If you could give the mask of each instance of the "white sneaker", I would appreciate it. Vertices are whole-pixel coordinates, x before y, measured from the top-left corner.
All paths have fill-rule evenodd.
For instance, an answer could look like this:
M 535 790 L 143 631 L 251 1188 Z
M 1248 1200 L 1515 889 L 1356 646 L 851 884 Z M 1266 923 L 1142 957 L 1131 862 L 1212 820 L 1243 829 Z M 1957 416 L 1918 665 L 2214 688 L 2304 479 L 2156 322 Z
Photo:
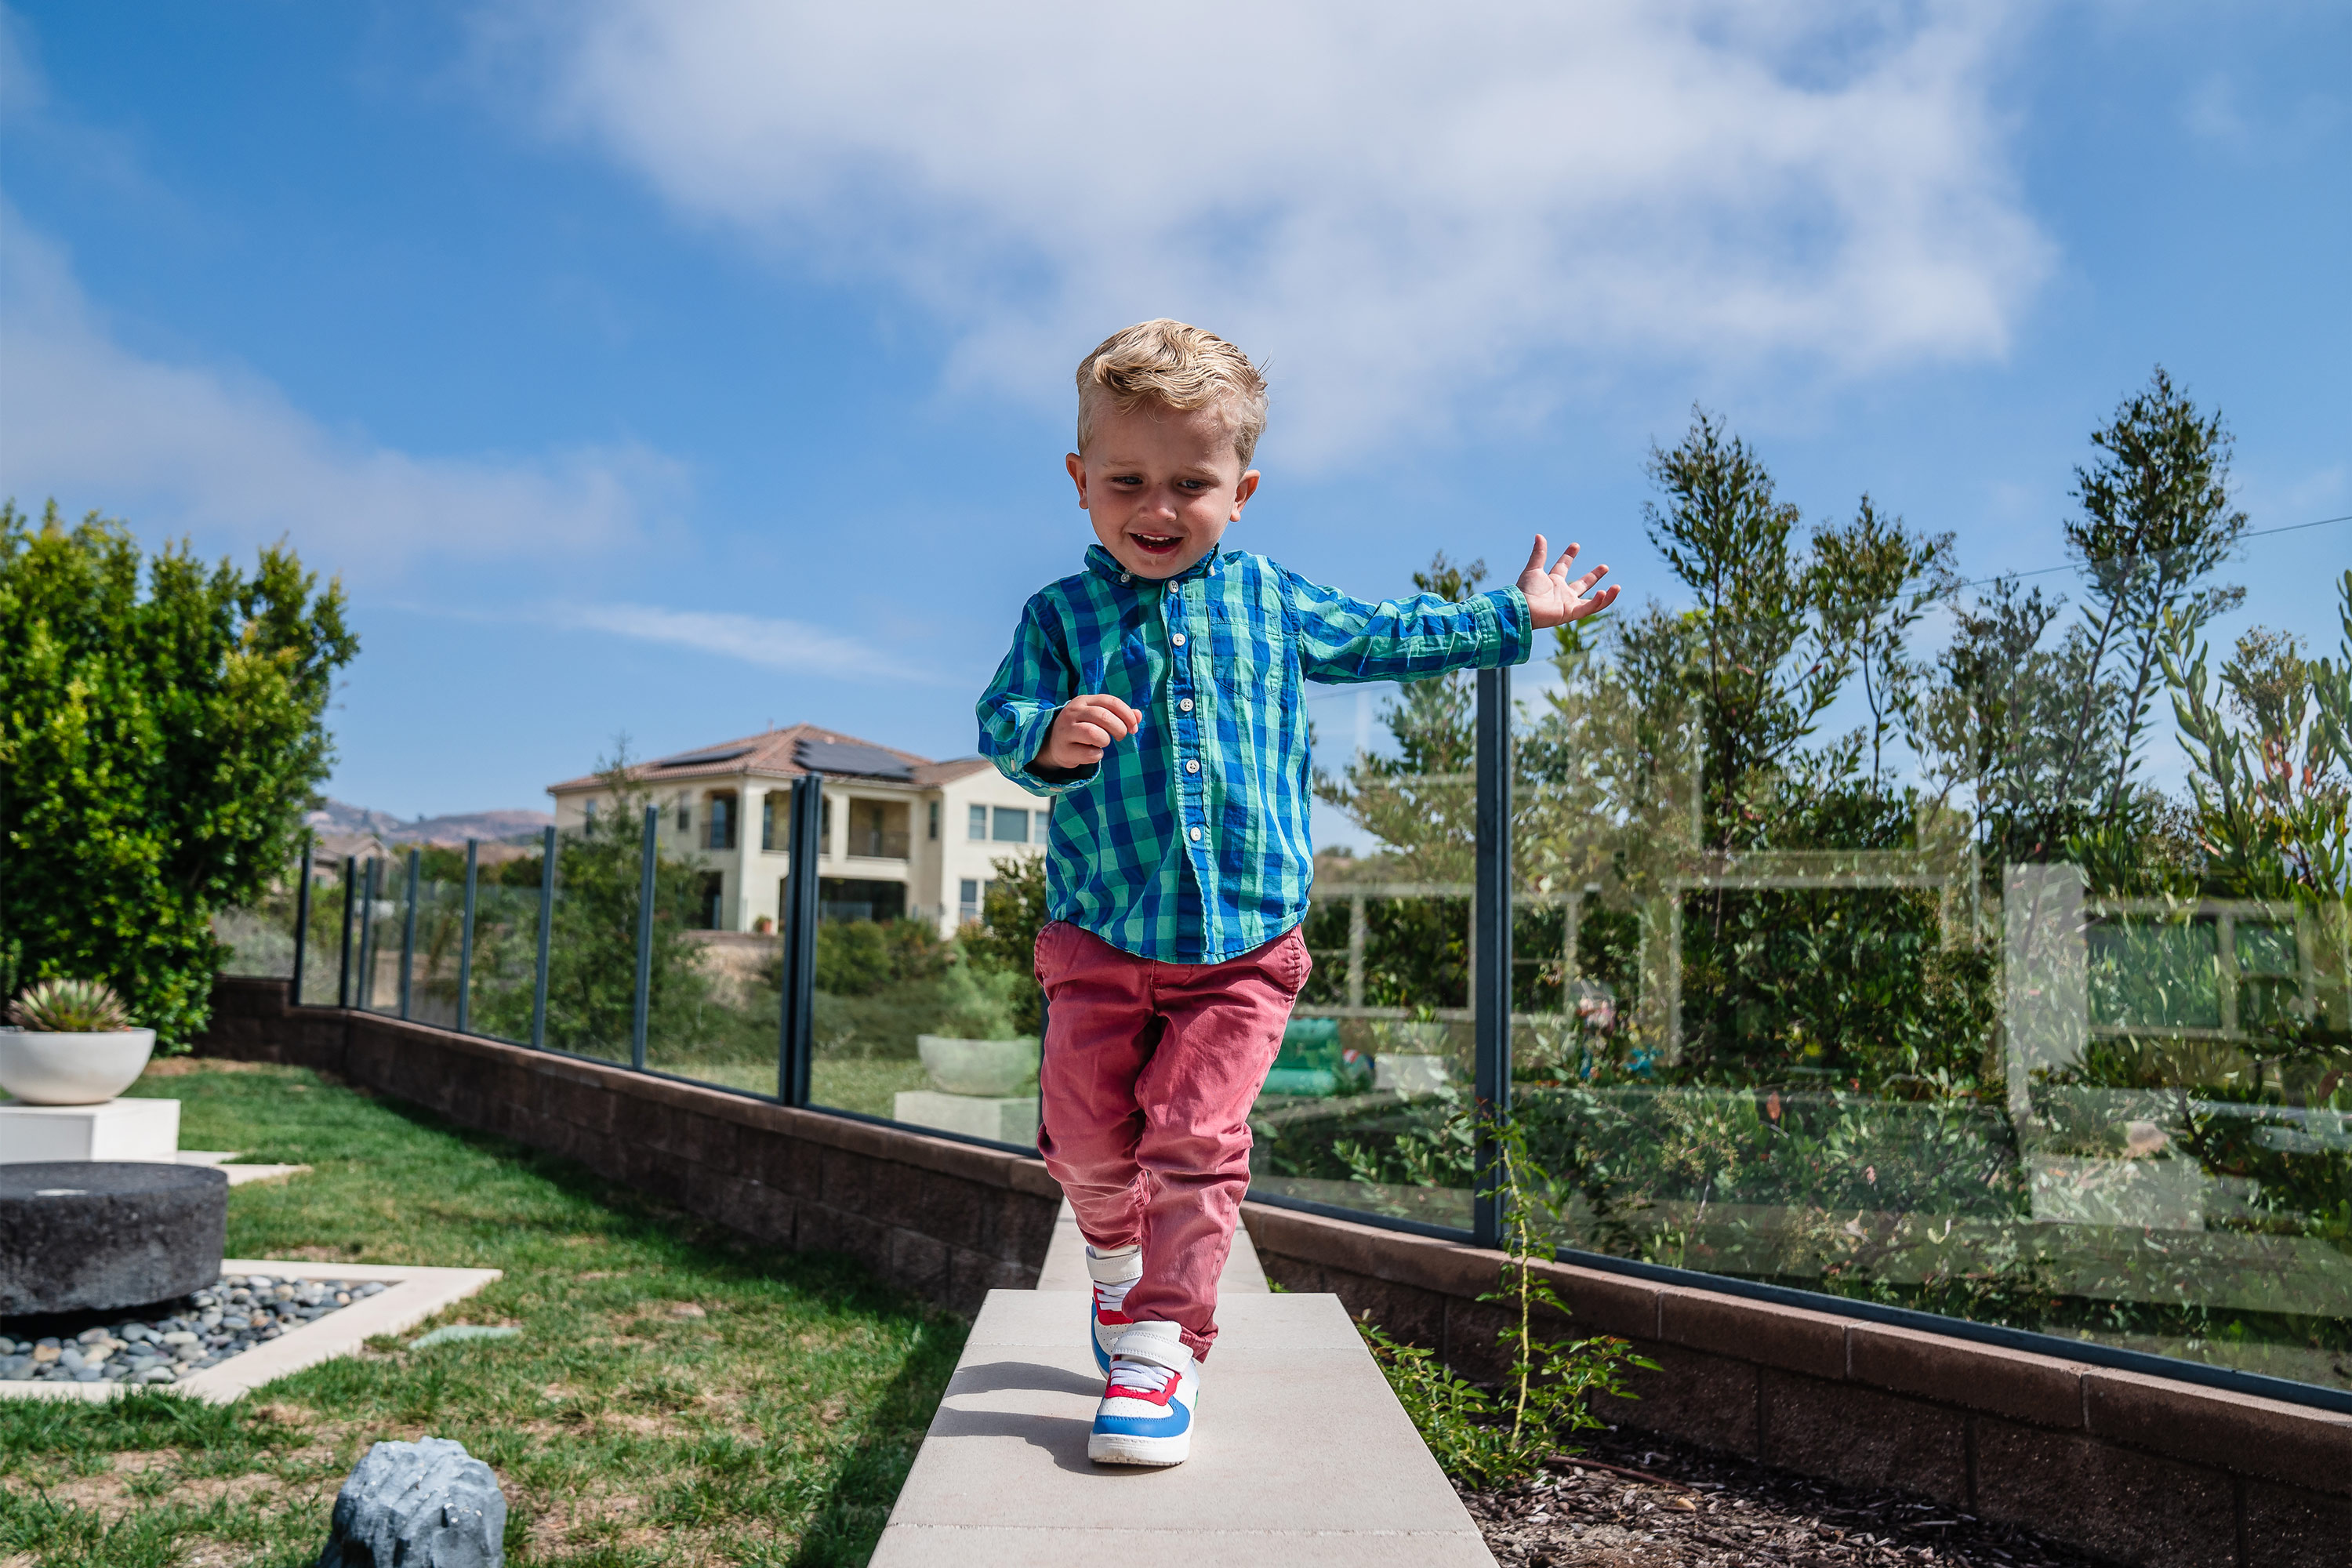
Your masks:
M 1130 1326 L 1120 1337 L 1113 1354 L 1106 1390 L 1091 1428 L 1087 1448 L 1088 1459 L 1097 1463 L 1165 1467 L 1181 1464 L 1188 1457 L 1200 1376 L 1197 1363 L 1181 1342 L 1177 1324 L 1146 1321 Z
M 1087 1266 L 1093 1284 L 1089 1309 L 1091 1340 L 1099 1372 L 1109 1373 L 1112 1349 L 1133 1322 L 1123 1311 L 1123 1301 L 1141 1273 L 1139 1246 L 1134 1244 L 1100 1253 L 1089 1244 L 1086 1247 Z

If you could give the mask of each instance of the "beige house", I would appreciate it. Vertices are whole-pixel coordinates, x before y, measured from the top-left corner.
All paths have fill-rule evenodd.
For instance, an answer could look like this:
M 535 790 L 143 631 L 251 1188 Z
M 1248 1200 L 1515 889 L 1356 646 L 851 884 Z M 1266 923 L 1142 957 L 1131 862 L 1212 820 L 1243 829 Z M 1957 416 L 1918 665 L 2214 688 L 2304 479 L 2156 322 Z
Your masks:
M 819 892 L 823 919 L 835 920 L 917 918 L 936 921 L 944 934 L 980 916 L 982 900 L 998 860 L 1043 853 L 1048 803 L 1020 789 L 978 756 L 938 762 L 814 726 L 796 725 L 639 763 L 629 772 L 659 808 L 662 849 L 704 867 L 703 924 L 719 931 L 773 930 L 789 864 L 787 847 L 791 783 L 813 771 L 825 775 Z M 550 785 L 558 828 L 575 829 L 614 801 L 603 780 L 590 775 Z

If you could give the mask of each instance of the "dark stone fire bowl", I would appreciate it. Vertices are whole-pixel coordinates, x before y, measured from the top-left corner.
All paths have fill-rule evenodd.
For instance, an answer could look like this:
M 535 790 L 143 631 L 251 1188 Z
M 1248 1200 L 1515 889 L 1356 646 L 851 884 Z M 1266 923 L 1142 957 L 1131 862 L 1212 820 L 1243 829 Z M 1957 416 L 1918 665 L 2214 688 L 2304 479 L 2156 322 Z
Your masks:
M 0 1317 L 131 1307 L 181 1296 L 217 1282 L 224 1251 L 227 1176 L 218 1169 L 142 1162 L 57 1162 L 0 1164 Z

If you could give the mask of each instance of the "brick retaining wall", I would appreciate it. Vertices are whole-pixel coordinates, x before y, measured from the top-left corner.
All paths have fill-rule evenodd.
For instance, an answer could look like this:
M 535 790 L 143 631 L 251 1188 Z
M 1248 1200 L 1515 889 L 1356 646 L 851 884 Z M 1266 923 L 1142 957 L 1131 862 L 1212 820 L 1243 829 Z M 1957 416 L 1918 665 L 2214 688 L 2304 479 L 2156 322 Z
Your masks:
M 1638 1402 L 1601 1401 L 1608 1418 L 1797 1471 L 1863 1485 L 1900 1487 L 1982 1517 L 2017 1522 L 2119 1562 L 2184 1567 L 2335 1568 L 2352 1563 L 2352 1416 L 1874 1322 L 1572 1266 L 1540 1266 L 1575 1316 L 1550 1331 L 1623 1335 L 1663 1369 L 1637 1375 Z M 1268 1278 L 1292 1289 L 1332 1292 L 1400 1337 L 1430 1346 L 1467 1376 L 1498 1376 L 1502 1310 L 1475 1299 L 1496 1285 L 1498 1256 L 1469 1247 L 1253 1203 L 1244 1213 Z
M 1622 1334 L 1662 1366 L 1640 1376 L 1641 1401 L 1608 1403 L 1610 1418 L 1818 1477 L 1903 1488 L 1984 1517 L 2017 1521 L 2119 1562 L 2183 1568 L 2352 1568 L 2352 1416 L 1924 1332 L 1567 1265 L 1544 1266 L 1580 1332 Z M 284 982 L 223 978 L 202 1054 L 319 1067 L 473 1127 L 574 1159 L 599 1173 L 772 1244 L 852 1254 L 881 1277 L 959 1310 L 972 1310 L 991 1288 L 1033 1288 L 1049 1241 L 1060 1194 L 1039 1160 L 739 1096 L 373 1015 L 287 1005 Z M 1268 1277 L 1291 1289 L 1329 1291 L 1402 1338 L 1431 1346 L 1468 1376 L 1496 1375 L 1501 1310 L 1475 1298 L 1496 1285 L 1501 1258 L 1495 1252 L 1254 1203 L 1243 1212 Z

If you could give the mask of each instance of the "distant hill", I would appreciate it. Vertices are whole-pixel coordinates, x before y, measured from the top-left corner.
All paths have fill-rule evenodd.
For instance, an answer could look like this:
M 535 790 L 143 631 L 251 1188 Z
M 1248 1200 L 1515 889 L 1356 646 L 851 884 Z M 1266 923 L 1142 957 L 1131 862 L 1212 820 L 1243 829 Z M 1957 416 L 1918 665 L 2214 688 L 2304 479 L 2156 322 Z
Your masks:
M 330 798 L 306 817 L 318 836 L 321 851 L 330 854 L 354 854 L 370 842 L 385 846 L 432 845 L 461 845 L 470 838 L 491 842 L 513 842 L 535 838 L 553 819 L 548 813 L 514 808 L 406 819 Z

